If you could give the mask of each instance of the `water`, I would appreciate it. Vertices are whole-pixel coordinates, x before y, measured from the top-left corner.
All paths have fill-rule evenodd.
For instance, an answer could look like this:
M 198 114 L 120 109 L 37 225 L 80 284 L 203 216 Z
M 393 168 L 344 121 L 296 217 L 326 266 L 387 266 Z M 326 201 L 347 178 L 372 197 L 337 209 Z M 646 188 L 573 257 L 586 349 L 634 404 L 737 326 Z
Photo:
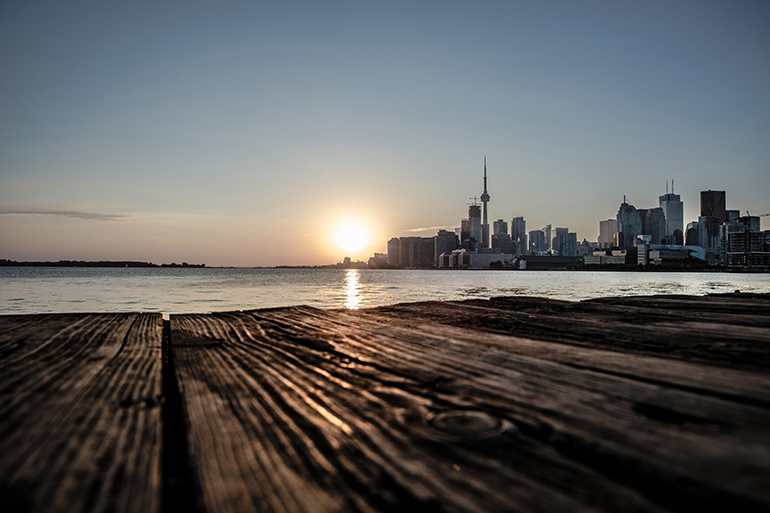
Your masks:
M 172 313 L 202 313 L 286 306 L 304 304 L 322 308 L 361 308 L 405 302 L 429 300 L 456 300 L 507 295 L 520 295 L 576 300 L 606 296 L 667 294 L 698 294 L 733 292 L 770 292 L 770 274 L 757 274 L 646 272 L 487 271 L 447 271 L 299 269 L 57 268 L 21 267 L 0 267 L 0 313 L 19 313 L 136 311 Z

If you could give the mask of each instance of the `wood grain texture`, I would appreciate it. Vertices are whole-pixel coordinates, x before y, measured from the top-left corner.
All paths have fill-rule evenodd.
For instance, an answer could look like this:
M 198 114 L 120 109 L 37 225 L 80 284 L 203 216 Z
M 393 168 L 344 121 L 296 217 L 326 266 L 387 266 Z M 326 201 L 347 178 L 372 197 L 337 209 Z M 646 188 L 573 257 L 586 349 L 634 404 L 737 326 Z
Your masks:
M 0 315 L 0 496 L 3 511 L 89 512 L 114 511 L 159 511 L 161 487 L 160 472 L 160 418 L 159 414 L 162 314 L 115 313 L 111 314 Z
M 703 308 L 683 302 L 633 304 L 585 302 L 573 312 L 561 302 L 503 297 L 494 301 L 400 305 L 358 312 L 321 310 L 301 307 L 202 315 L 171 315 L 171 334 L 177 377 L 189 424 L 189 445 L 207 511 L 688 511 L 700 509 L 765 510 L 770 506 L 770 377 L 766 369 L 749 360 L 765 357 L 769 331 L 767 310 L 730 307 L 730 299 L 702 301 Z M 736 337 L 734 328 L 745 325 L 753 329 Z

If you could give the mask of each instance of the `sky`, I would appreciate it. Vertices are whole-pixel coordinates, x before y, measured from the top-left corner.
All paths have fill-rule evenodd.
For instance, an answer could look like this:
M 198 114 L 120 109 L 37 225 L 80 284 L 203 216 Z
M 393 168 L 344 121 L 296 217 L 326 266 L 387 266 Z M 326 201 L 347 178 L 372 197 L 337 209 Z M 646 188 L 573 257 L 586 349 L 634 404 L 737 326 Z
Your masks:
M 278 2 L 98 2 L 4 2 L 0 4 L 0 258 L 19 260 L 125 260 L 202 263 L 211 266 L 321 265 L 385 252 L 389 237 L 434 235 L 438 229 L 458 227 L 474 197 L 481 196 L 483 161 L 487 158 L 490 221 L 524 216 L 529 231 L 551 224 L 577 232 L 579 239 L 597 240 L 599 221 L 615 217 L 624 195 L 638 208 L 654 208 L 672 178 L 684 204 L 685 223 L 698 218 L 700 190 L 726 190 L 727 208 L 770 215 L 770 1 L 513 1 L 500 2 Z M 335 234 L 350 220 L 370 229 L 372 242 L 355 255 L 335 245 Z

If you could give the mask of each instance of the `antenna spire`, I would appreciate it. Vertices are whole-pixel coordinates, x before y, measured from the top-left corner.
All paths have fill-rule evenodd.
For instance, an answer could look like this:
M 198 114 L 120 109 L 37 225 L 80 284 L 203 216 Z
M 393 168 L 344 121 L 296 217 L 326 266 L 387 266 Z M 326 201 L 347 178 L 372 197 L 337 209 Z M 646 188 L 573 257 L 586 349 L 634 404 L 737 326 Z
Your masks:
M 487 185 L 486 166 L 486 157 L 484 157 L 484 193 L 487 193 Z

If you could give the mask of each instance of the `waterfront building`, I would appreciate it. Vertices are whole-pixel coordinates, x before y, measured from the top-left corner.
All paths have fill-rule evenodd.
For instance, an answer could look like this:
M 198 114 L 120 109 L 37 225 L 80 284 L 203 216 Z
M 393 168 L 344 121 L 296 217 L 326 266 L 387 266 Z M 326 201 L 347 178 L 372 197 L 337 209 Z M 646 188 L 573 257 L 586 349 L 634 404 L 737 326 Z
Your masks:
M 394 237 L 389 240 L 387 244 L 388 263 L 392 266 L 400 266 L 400 242 L 399 238 Z
M 731 269 L 770 269 L 770 230 L 760 231 L 760 218 L 755 216 L 743 216 L 733 221 L 722 224 L 720 228 L 720 237 L 719 258 L 722 264 Z
M 419 237 L 401 237 L 399 240 L 399 267 L 416 267 L 416 242 Z
M 615 234 L 617 231 L 617 219 L 607 219 L 609 220 L 600 221 L 599 228 L 600 228 L 599 232 L 598 243 L 600 248 L 611 248 L 614 244 Z
M 452 232 L 444 230 L 439 230 L 436 236 L 433 237 L 434 247 L 434 264 L 437 268 L 439 265 L 439 258 L 442 253 L 450 253 L 458 247 L 459 243 L 456 234 Z
M 491 251 L 489 247 L 485 250 L 472 252 L 464 249 L 459 249 L 447 254 L 440 255 L 439 264 L 440 268 L 469 269 L 487 269 L 495 266 L 504 267 L 508 267 L 512 266 L 514 255 Z
M 649 247 L 652 239 L 652 235 L 644 234 L 637 237 L 636 243 L 637 257 L 637 265 L 644 266 L 648 265 L 649 259 Z
M 597 242 L 592 242 L 587 241 L 584 237 L 584 239 L 578 246 L 577 251 L 577 255 L 580 256 L 588 255 L 592 255 L 594 250 L 599 248 Z
M 542 230 L 534 230 L 529 232 L 529 251 L 532 253 L 542 253 L 547 251 L 546 238 L 546 233 Z
M 389 255 L 381 253 L 374 253 L 373 257 L 371 257 L 368 261 L 367 267 L 371 269 L 376 269 L 387 268 L 389 265 Z
M 627 202 L 625 197 L 620 207 L 616 218 L 618 234 L 616 247 L 627 248 L 634 248 L 636 237 L 642 234 L 642 225 L 640 216 L 636 208 Z
M 514 254 L 512 242 L 510 235 L 506 233 L 499 233 L 492 235 L 491 242 L 493 249 L 499 249 L 501 253 Z

